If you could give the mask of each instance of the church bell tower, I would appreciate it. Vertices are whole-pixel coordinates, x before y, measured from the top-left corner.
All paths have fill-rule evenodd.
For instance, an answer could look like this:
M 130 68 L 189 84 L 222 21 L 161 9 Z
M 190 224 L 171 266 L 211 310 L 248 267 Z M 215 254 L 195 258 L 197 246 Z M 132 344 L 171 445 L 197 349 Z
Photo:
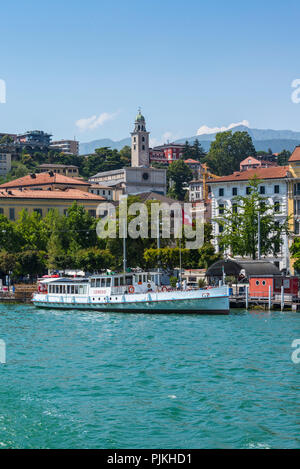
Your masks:
M 140 108 L 136 117 L 134 130 L 131 134 L 131 167 L 149 167 L 150 163 L 149 156 L 149 132 L 146 131 L 146 125 L 144 116 L 141 113 Z

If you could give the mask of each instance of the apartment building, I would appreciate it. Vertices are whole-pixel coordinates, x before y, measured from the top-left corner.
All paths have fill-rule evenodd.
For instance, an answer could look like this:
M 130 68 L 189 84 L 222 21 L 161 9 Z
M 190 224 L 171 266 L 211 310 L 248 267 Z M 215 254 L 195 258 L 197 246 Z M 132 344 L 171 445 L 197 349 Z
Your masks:
M 50 145 L 50 149 L 52 149 L 57 150 L 66 154 L 75 155 L 79 155 L 79 141 L 73 140 L 61 139 L 63 140 L 52 141 Z
M 236 196 L 245 196 L 250 193 L 249 180 L 256 176 L 261 182 L 259 186 L 260 194 L 267 198 L 268 202 L 274 206 L 275 215 L 277 223 L 282 224 L 286 219 L 290 211 L 290 187 L 292 176 L 289 166 L 274 166 L 276 167 L 264 168 L 259 167 L 257 168 L 233 173 L 233 174 L 209 181 L 211 189 L 211 203 L 213 234 L 213 243 L 217 252 L 220 250 L 218 239 L 223 229 L 222 225 L 217 221 L 224 216 L 226 209 L 234 210 Z M 283 243 L 280 252 L 277 257 L 268 256 L 268 259 L 280 268 L 290 270 L 289 251 L 289 240 L 287 235 L 284 235 Z M 223 254 L 230 255 L 229 249 Z

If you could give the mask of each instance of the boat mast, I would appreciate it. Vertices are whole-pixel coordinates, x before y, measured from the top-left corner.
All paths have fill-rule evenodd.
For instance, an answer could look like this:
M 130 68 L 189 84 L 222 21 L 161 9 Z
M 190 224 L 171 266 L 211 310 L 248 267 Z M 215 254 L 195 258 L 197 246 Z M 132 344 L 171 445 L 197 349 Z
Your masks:
M 123 233 L 123 269 L 125 275 L 127 268 L 126 248 L 126 221 L 124 218 Z
M 179 275 L 180 285 L 180 289 L 182 285 L 182 259 L 181 242 L 181 237 L 179 240 L 179 252 L 180 268 Z
M 158 274 L 158 286 L 162 285 L 161 284 L 160 279 L 160 251 L 159 253 L 160 247 L 160 221 L 159 212 L 158 210 L 157 225 L 157 240 L 158 258 L 158 270 L 157 268 Z

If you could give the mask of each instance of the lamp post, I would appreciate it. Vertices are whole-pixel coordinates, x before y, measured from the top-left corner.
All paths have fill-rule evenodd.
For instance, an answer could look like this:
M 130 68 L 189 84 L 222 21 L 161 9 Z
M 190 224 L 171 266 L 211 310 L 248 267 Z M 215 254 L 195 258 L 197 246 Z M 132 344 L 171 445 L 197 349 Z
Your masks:
M 261 256 L 261 239 L 260 241 L 261 233 L 261 225 L 260 214 L 260 210 L 258 210 L 258 260 L 260 260 Z

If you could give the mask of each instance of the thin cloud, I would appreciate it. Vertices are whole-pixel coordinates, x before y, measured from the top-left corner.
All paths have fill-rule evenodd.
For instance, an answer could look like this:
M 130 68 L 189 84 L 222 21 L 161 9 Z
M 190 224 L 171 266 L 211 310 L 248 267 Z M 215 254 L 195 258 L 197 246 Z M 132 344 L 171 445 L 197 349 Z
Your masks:
M 244 126 L 249 127 L 250 125 L 248 121 L 247 120 L 243 120 L 243 121 L 236 123 L 232 123 L 228 126 L 218 127 L 209 127 L 205 125 L 200 127 L 197 131 L 197 135 L 210 134 L 227 131 L 235 127 L 243 125 L 241 126 Z
M 115 119 L 119 113 L 119 111 L 118 111 L 114 113 L 109 113 L 105 112 L 99 115 L 100 116 L 94 115 L 93 116 L 86 118 L 82 118 L 76 121 L 75 125 L 77 126 L 80 131 L 84 131 L 93 130 L 101 126 L 106 122 Z

